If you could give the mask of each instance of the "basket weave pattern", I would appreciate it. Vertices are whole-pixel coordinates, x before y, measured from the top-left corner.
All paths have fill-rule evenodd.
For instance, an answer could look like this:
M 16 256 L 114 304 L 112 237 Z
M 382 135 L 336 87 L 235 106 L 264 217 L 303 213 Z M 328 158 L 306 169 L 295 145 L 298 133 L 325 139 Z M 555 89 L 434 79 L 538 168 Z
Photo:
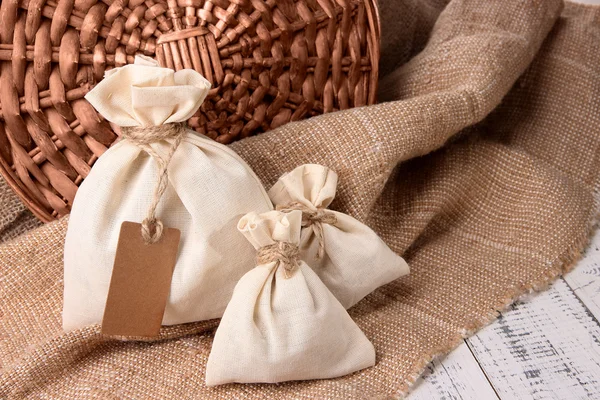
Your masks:
M 102 78 L 106 70 L 133 62 L 135 54 L 142 53 L 156 58 L 161 65 L 175 70 L 193 68 L 205 76 L 213 86 L 201 109 L 187 122 L 191 128 L 223 144 L 274 128 L 288 122 L 327 112 L 374 103 L 379 60 L 379 26 L 374 0 L 32 0 L 1 0 L 0 7 L 0 165 L 2 174 L 33 212 L 45 222 L 68 213 L 78 187 L 95 161 L 118 138 L 119 128 L 106 122 L 83 97 Z

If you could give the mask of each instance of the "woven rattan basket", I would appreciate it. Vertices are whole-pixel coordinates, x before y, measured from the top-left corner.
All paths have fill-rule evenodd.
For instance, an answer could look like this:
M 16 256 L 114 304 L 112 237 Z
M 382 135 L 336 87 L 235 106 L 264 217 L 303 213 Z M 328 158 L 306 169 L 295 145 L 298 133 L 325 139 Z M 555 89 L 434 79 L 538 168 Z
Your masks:
M 119 129 L 101 118 L 83 96 L 103 77 L 105 70 L 133 62 L 136 52 L 155 57 L 161 65 L 174 69 L 193 68 L 203 74 L 213 85 L 207 100 L 188 124 L 197 131 L 222 143 L 226 143 L 274 128 L 288 122 L 327 112 L 375 103 L 380 33 L 375 0 L 37 0 L 0 0 L 0 168 L 4 177 L 37 217 L 46 222 L 68 213 L 78 187 L 95 161 L 118 137 Z

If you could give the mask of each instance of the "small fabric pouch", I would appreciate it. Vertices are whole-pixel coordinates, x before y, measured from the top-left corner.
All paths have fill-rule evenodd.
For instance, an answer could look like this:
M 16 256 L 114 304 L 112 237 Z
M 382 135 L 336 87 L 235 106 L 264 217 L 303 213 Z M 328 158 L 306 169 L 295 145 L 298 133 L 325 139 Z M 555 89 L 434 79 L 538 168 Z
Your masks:
M 107 119 L 120 127 L 124 137 L 99 158 L 77 192 L 70 217 L 65 246 L 63 328 L 67 331 L 102 322 L 122 222 L 129 221 L 142 224 L 145 239 L 155 240 L 161 227 L 178 229 L 181 235 L 162 321 L 162 325 L 172 325 L 221 317 L 238 280 L 253 267 L 254 249 L 235 229 L 240 217 L 253 209 L 260 212 L 272 210 L 272 205 L 259 179 L 245 162 L 230 149 L 203 136 L 186 127 L 184 122 L 196 112 L 210 89 L 210 84 L 194 70 L 175 71 L 159 67 L 155 60 L 137 56 L 134 64 L 111 70 L 85 98 Z
M 341 376 L 372 366 L 375 362 L 375 352 L 373 346 L 338 301 L 309 266 L 298 257 L 302 214 L 299 210 L 286 213 L 273 211 L 262 214 L 249 213 L 240 220 L 238 228 L 258 251 L 257 266 L 242 277 L 236 287 L 215 335 L 206 370 L 206 383 L 210 386 L 234 382 L 262 382 L 271 383 L 285 381 L 330 378 Z
M 299 210 L 303 212 L 300 246 L 300 257 L 308 263 L 345 308 L 350 308 L 367 295 L 379 287 L 409 273 L 409 268 L 405 260 L 390 249 L 373 230 L 349 215 L 327 209 L 335 197 L 338 177 L 335 172 L 323 165 L 307 164 L 298 167 L 292 171 L 283 175 L 269 191 L 269 195 L 276 208 L 283 211 Z

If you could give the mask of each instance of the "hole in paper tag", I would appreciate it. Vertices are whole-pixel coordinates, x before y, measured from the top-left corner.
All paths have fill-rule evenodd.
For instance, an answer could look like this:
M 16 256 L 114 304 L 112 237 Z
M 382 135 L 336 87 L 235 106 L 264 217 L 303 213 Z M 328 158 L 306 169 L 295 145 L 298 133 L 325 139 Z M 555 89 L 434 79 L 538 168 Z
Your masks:
M 141 224 L 132 222 L 122 222 L 109 290 L 103 318 L 101 332 L 106 335 L 117 336 L 156 337 L 159 333 L 170 289 L 173 271 L 176 262 L 180 238 L 180 230 L 172 228 L 165 228 L 162 237 L 156 244 L 145 244 L 141 234 Z

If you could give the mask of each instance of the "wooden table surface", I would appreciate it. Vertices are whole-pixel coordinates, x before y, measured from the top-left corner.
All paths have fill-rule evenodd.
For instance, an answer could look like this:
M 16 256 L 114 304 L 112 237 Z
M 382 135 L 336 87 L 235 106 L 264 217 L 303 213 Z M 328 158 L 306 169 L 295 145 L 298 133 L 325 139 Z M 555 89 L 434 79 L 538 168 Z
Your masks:
M 461 345 L 448 355 L 431 363 L 412 389 L 409 400 L 459 399 L 467 400 L 512 399 L 600 399 L 600 230 L 593 238 L 584 256 L 575 269 L 556 281 L 546 291 L 530 294 L 521 299 L 500 315 L 498 320 L 464 341 Z

